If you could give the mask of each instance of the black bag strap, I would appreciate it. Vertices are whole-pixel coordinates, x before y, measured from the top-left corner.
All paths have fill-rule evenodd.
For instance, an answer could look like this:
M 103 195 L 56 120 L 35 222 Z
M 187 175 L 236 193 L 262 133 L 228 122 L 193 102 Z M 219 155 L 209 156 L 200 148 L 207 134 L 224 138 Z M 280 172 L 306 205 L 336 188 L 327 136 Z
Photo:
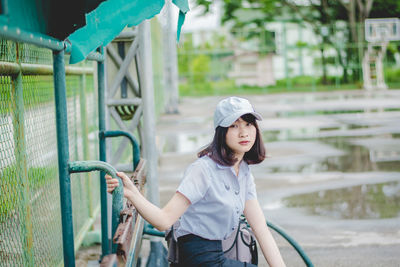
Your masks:
M 239 237 L 240 227 L 240 223 L 239 221 L 239 226 L 238 226 L 234 240 L 231 246 L 231 247 L 224 251 L 223 251 L 224 253 L 228 252 L 233 249 L 233 248 L 235 245 L 237 241 L 238 235 Z

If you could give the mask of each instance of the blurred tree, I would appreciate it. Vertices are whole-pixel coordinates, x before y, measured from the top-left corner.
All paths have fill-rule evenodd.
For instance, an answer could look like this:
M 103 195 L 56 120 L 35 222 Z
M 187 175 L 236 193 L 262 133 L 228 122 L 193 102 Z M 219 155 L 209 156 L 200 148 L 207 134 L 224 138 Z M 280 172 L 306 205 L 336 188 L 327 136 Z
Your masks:
M 191 62 L 191 53 L 192 53 L 194 49 L 193 45 L 192 36 L 188 34 L 185 37 L 181 42 L 182 45 L 179 46 L 178 68 L 179 73 L 182 74 L 188 74 Z
M 322 0 L 318 1 L 312 0 L 305 0 L 301 1 L 291 0 L 221 0 L 224 4 L 222 23 L 230 25 L 233 30 L 254 29 L 265 30 L 268 23 L 272 21 L 288 21 L 310 25 L 314 33 L 320 41 L 319 48 L 321 55 L 321 62 L 323 74 L 322 80 L 323 84 L 327 82 L 326 62 L 324 53 L 327 46 L 333 47 L 337 53 L 339 63 L 343 70 L 343 78 L 344 82 L 348 82 L 349 69 L 359 65 L 362 59 L 364 35 L 363 28 L 364 20 L 369 17 L 399 17 L 400 13 L 400 0 Z M 204 8 L 204 13 L 210 12 L 211 0 L 196 0 L 197 4 Z M 353 79 L 357 80 L 361 77 L 360 73 L 361 69 L 357 68 L 350 71 L 353 75 Z M 340 21 L 346 22 L 346 27 L 341 27 L 336 23 Z M 271 42 L 271 40 L 266 40 L 263 42 Z
M 205 55 L 199 55 L 195 57 L 191 63 L 191 73 L 193 73 L 193 82 L 196 84 L 206 84 L 207 82 L 207 74 L 209 73 L 210 69 L 210 57 Z

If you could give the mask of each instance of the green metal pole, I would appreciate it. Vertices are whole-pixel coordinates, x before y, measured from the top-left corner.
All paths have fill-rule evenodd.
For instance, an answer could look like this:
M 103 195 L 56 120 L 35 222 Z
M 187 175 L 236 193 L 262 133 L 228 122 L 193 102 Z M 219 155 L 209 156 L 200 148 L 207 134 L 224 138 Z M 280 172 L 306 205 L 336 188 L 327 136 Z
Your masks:
M 28 175 L 28 171 L 26 153 L 26 149 L 24 125 L 24 109 L 23 96 L 22 75 L 21 71 L 17 76 L 12 77 L 12 93 L 13 95 L 12 100 L 13 106 L 12 110 L 14 111 L 13 118 L 13 122 L 15 146 L 16 168 L 16 176 L 21 190 L 19 190 L 20 194 L 21 206 L 20 234 L 24 258 L 26 266 L 34 266 L 33 243 L 32 220 L 31 215 L 29 182 Z M 17 54 L 18 52 L 18 44 L 17 46 Z
M 282 229 L 276 225 L 268 221 L 267 223 L 268 227 L 269 227 L 275 231 L 288 241 L 298 253 L 301 257 L 306 265 L 306 266 L 311 267 L 313 267 L 314 266 L 312 262 L 308 256 L 306 254 L 300 245 L 292 238 Z
M 72 213 L 71 186 L 70 175 L 68 169 L 69 154 L 68 131 L 67 105 L 66 96 L 66 83 L 65 76 L 64 51 L 53 51 L 54 84 L 55 98 L 56 118 L 57 141 L 60 193 L 62 226 L 63 236 L 63 244 L 64 266 L 75 266 L 74 245 L 74 239 Z
M 73 155 L 74 156 L 70 155 L 70 160 L 78 160 L 79 158 L 79 148 L 80 148 L 78 144 L 78 116 L 81 116 L 78 111 L 77 102 L 77 96 L 79 92 L 79 88 L 77 88 L 74 85 L 71 89 L 73 90 L 73 94 L 71 98 L 69 99 L 73 101 L 73 110 L 72 114 L 74 114 L 73 119 L 72 127 L 73 131 L 73 137 L 74 149 Z M 82 192 L 82 184 L 83 183 L 79 182 L 72 186 L 74 187 L 71 192 L 80 192 L 80 194 L 76 195 L 76 194 L 72 196 L 73 199 L 79 203 L 85 203 L 85 199 L 90 196 L 83 195 Z M 80 205 L 78 209 L 81 209 Z M 71 109 L 69 112 L 71 113 Z
M 101 211 L 101 221 L 102 243 L 102 257 L 103 257 L 111 253 L 110 249 L 111 239 L 108 238 L 108 232 L 107 209 L 107 195 L 105 179 L 105 173 L 100 171 L 100 189 Z M 105 118 L 105 69 L 104 62 L 97 62 L 98 88 L 98 105 L 99 127 L 99 131 L 101 132 L 105 131 L 106 127 Z M 100 161 L 106 162 L 106 144 L 104 138 L 99 138 L 99 157 Z M 103 48 L 99 48 L 101 54 L 103 54 Z
M 80 86 L 79 97 L 80 105 L 81 125 L 82 133 L 83 155 L 83 159 L 88 161 L 90 157 L 89 152 L 88 128 L 88 121 L 86 109 L 86 75 L 82 74 L 80 77 Z M 94 216 L 93 211 L 92 202 L 91 179 L 91 174 L 87 173 L 85 176 L 85 187 L 87 196 L 89 200 L 88 203 L 88 212 L 90 217 Z
M 123 131 L 118 130 L 116 131 L 109 131 L 101 132 L 99 133 L 100 139 L 110 137 L 116 137 L 123 136 L 127 137 L 130 141 L 132 145 L 133 151 L 133 170 L 135 170 L 139 163 L 140 159 L 140 150 L 139 145 L 136 139 L 131 133 Z

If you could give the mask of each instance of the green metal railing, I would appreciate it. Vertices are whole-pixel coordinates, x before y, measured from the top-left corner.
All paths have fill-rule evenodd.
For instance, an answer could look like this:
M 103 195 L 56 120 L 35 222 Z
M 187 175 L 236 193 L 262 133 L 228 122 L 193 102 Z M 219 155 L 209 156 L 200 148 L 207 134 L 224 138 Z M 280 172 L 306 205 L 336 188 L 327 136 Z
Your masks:
M 0 62 L 0 80 L 0 140 L 0 184 L 1 188 L 0 203 L 0 266 L 19 265 L 29 266 L 44 265 L 58 265 L 64 257 L 64 266 L 75 266 L 75 251 L 81 243 L 85 234 L 93 224 L 97 209 L 92 207 L 94 203 L 92 189 L 98 183 L 87 174 L 83 184 L 77 179 L 71 179 L 72 173 L 100 170 L 100 190 L 102 222 L 102 248 L 103 256 L 115 251 L 116 247 L 111 250 L 111 240 L 108 236 L 106 187 L 104 177 L 105 172 L 116 178 L 115 169 L 105 163 L 105 138 L 99 138 L 100 161 L 70 161 L 73 159 L 94 157 L 88 152 L 94 149 L 88 143 L 88 124 L 85 105 L 90 102 L 85 95 L 86 75 L 93 75 L 93 68 L 84 66 L 66 66 L 64 61 L 70 45 L 47 36 L 26 32 L 19 29 L 5 26 L 0 28 L 1 43 Z M 137 141 L 127 133 L 105 132 L 104 113 L 104 57 L 101 53 L 93 53 L 87 58 L 98 61 L 98 100 L 99 130 L 106 137 L 125 135 L 131 140 L 134 148 L 134 166 L 136 167 L 140 157 Z M 44 122 L 53 123 L 53 128 L 37 133 L 32 129 L 40 127 L 43 122 L 25 125 L 26 107 L 30 113 L 43 110 L 53 111 L 48 104 L 53 102 L 55 109 L 55 120 L 43 118 Z M 32 174 L 31 165 L 42 158 L 42 154 L 56 152 L 53 145 L 46 149 L 40 146 L 49 142 L 57 143 L 58 163 L 53 162 L 50 170 L 40 174 Z M 32 198 L 47 197 L 48 192 L 33 181 L 38 177 L 46 184 L 50 177 L 59 177 L 59 194 L 49 190 L 54 201 L 39 202 L 39 209 L 32 202 Z M 119 214 L 123 205 L 122 183 L 113 194 L 112 219 L 113 234 L 119 222 Z M 26 95 L 30 89 L 26 82 L 31 77 L 39 82 L 34 94 Z M 35 139 L 27 140 L 29 134 L 43 136 L 49 132 L 57 135 L 56 139 L 45 137 L 39 140 Z M 28 149 L 40 154 L 39 159 L 30 158 Z M 88 216 L 74 216 L 82 211 L 89 212 Z M 58 234 L 57 227 L 62 228 L 62 244 Z M 58 211 L 55 215 L 43 214 L 44 211 Z M 39 227 L 48 228 L 46 233 L 37 231 Z M 10 231 L 11 227 L 16 222 L 18 226 L 14 232 Z M 50 224 L 42 221 L 48 218 L 55 218 Z M 59 207 L 52 207 L 61 202 L 61 214 L 58 213 Z M 79 149 L 78 143 L 83 142 L 83 153 Z M 74 83 L 67 75 L 77 76 Z M 53 93 L 47 89 L 53 81 Z M 52 242 L 40 241 L 53 238 Z M 52 58 L 53 66 L 48 64 Z M 79 99 L 80 111 L 77 109 Z M 56 159 L 49 155 L 50 160 Z M 72 146 L 68 140 L 73 140 Z M 63 255 L 58 254 L 62 249 Z M 34 115 L 34 119 L 41 118 Z M 75 226 L 78 231 L 74 233 Z M 76 115 L 80 112 L 82 116 Z M 72 126 L 70 130 L 68 124 Z
M 132 150 L 133 160 L 133 170 L 135 170 L 139 163 L 140 159 L 140 148 L 138 143 L 136 139 L 131 133 L 123 131 L 117 130 L 119 131 L 101 131 L 99 134 L 100 141 L 101 140 L 105 138 L 119 137 L 124 136 L 128 138 L 131 143 L 133 151 Z
M 306 265 L 306 266 L 311 267 L 313 267 L 314 266 L 310 259 L 300 245 L 291 237 L 281 228 L 278 226 L 268 221 L 267 223 L 268 227 L 269 227 L 275 231 L 288 241 L 297 252 L 300 256 Z
M 123 185 L 121 179 L 117 176 L 116 171 L 111 165 L 105 162 L 99 161 L 77 161 L 75 162 L 71 162 L 68 164 L 69 168 L 69 173 L 75 173 L 97 171 L 101 171 L 108 174 L 114 178 L 117 178 L 119 181 L 119 186 L 113 191 L 112 206 L 112 233 L 116 233 L 115 232 L 119 223 L 119 219 L 120 213 L 123 208 Z

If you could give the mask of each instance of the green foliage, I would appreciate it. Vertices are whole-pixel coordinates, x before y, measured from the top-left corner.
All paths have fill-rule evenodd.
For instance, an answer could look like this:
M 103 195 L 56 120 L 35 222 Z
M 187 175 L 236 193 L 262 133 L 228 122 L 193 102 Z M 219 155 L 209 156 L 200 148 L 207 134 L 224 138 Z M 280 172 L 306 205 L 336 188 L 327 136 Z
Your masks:
M 288 79 L 281 79 L 276 81 L 276 87 L 286 87 L 289 82 L 292 86 L 312 86 L 310 85 L 316 84 L 316 78 L 312 76 L 298 76 Z
M 384 71 L 385 81 L 389 83 L 400 83 L 400 68 L 386 68 Z
M 194 50 L 191 34 L 186 34 L 181 46 L 178 47 L 178 54 L 179 52 L 178 61 L 178 67 L 179 73 L 189 73 L 190 67 L 190 52 Z
M 362 60 L 359 56 L 363 54 L 358 50 L 358 42 L 363 42 L 363 25 L 365 18 L 371 17 L 372 18 L 399 17 L 400 7 L 400 1 L 396 0 L 376 0 L 372 1 L 372 7 L 369 15 L 366 11 L 368 4 L 364 1 L 337 1 L 333 0 L 319 1 L 298 1 L 286 0 L 282 1 L 276 0 L 223 0 L 223 13 L 222 22 L 230 26 L 233 32 L 240 30 L 254 31 L 246 36 L 241 36 L 235 35 L 238 40 L 241 38 L 246 41 L 254 39 L 258 39 L 261 53 L 270 52 L 276 49 L 268 46 L 275 42 L 255 36 L 254 32 L 265 31 L 267 24 L 272 21 L 284 21 L 293 22 L 301 24 L 306 23 L 310 26 L 318 40 L 316 47 L 320 50 L 327 49 L 335 49 L 338 56 L 336 60 L 332 57 L 325 58 L 325 54 L 321 55 L 322 59 L 317 63 L 322 66 L 324 80 L 328 79 L 327 65 L 337 60 L 337 64 L 341 65 L 344 71 L 345 81 L 351 72 L 354 82 L 361 82 L 362 77 L 359 65 Z M 204 7 L 204 13 L 209 12 L 212 1 L 206 0 L 196 0 L 197 4 Z M 393 55 L 396 51 L 388 47 L 388 57 L 390 61 Z M 308 45 L 304 43 L 297 43 L 296 46 L 300 48 Z M 354 4 L 353 8 L 349 5 Z
M 179 86 L 179 92 L 181 96 L 197 96 L 218 95 L 224 95 L 231 94 L 231 92 L 235 90 L 235 86 L 234 81 L 230 80 L 224 80 L 222 81 L 218 81 L 199 84 L 193 83 L 181 83 Z
M 205 55 L 199 55 L 195 57 L 191 63 L 190 68 L 191 72 L 193 75 L 192 81 L 195 83 L 207 83 L 206 75 L 210 70 L 210 57 Z
M 196 96 L 219 95 L 238 95 L 283 93 L 300 92 L 328 91 L 343 90 L 351 90 L 360 89 L 362 85 L 351 83 L 353 84 L 341 84 L 340 87 L 335 85 L 336 76 L 328 77 L 329 84 L 323 85 L 321 79 L 310 76 L 297 76 L 299 77 L 290 78 L 289 80 L 285 79 L 278 80 L 274 86 L 263 87 L 257 86 L 249 86 L 245 85 L 241 86 L 236 86 L 234 81 L 229 79 L 216 81 L 211 81 L 205 84 L 193 83 L 188 82 L 179 84 L 179 91 L 181 96 Z M 290 84 L 291 88 L 288 88 L 288 84 Z
M 13 167 L 8 167 L 3 169 L 0 174 L 0 192 L 1 190 L 0 199 L 0 223 L 4 221 L 10 214 L 15 207 L 17 200 L 17 192 L 15 192 L 15 179 L 13 179 L 16 175 L 15 166 Z
M 295 45 L 296 47 L 301 48 L 305 48 L 309 46 L 308 43 L 307 43 L 303 41 L 297 41 Z
M 399 17 L 400 11 L 400 1 L 396 0 L 374 0 L 369 17 L 372 18 L 376 18 L 395 17 Z

